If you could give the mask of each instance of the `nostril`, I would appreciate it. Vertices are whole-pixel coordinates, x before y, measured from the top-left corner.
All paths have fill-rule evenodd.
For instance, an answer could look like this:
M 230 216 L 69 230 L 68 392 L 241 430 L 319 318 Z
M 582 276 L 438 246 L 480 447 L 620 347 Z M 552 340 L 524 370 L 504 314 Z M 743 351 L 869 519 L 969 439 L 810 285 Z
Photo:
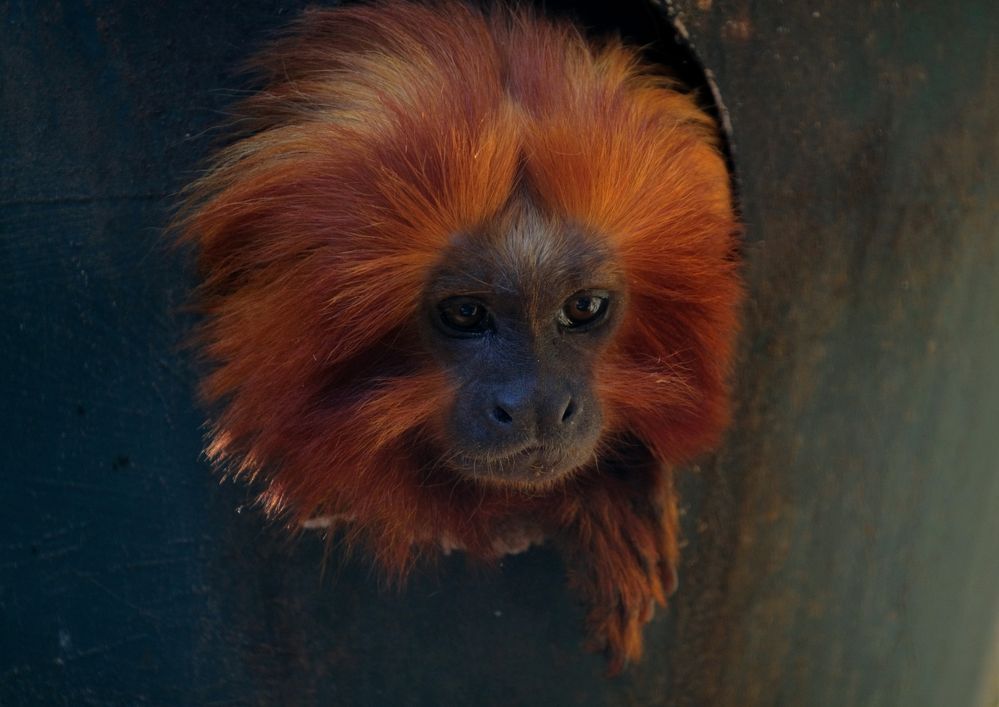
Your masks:
M 576 406 L 573 400 L 570 400 L 565 409 L 562 416 L 561 421 L 564 423 L 568 421 L 572 418 L 576 411 Z
M 496 406 L 492 412 L 492 417 L 497 421 L 503 424 L 508 424 L 512 423 L 512 418 L 506 410 L 499 406 Z

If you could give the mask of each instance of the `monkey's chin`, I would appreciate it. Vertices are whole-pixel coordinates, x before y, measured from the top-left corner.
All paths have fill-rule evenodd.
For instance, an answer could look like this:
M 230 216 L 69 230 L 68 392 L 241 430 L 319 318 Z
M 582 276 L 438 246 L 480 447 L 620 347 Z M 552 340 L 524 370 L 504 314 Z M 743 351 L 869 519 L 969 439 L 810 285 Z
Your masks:
M 555 486 L 569 478 L 584 465 L 585 461 L 592 458 L 592 453 L 579 450 L 569 453 L 556 452 L 537 446 L 530 446 L 511 454 L 500 456 L 485 456 L 457 455 L 452 459 L 451 469 L 462 478 L 493 486 L 514 487 L 533 490 L 543 490 Z

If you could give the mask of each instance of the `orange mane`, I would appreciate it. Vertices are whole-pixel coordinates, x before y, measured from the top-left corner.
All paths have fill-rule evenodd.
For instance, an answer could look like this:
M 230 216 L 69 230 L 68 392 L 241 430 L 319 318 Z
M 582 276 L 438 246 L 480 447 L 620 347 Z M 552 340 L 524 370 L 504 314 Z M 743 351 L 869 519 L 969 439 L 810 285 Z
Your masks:
M 493 555 L 493 530 L 514 512 L 564 514 L 577 485 L 591 483 L 598 470 L 585 471 L 545 493 L 489 487 L 446 474 L 437 419 L 452 397 L 446 378 L 422 347 L 413 325 L 425 280 L 451 235 L 497 218 L 516 189 L 529 188 L 547 211 L 606 236 L 628 277 L 630 308 L 596 380 L 607 422 L 606 447 L 625 434 L 641 440 L 662 464 L 676 464 L 713 446 L 727 422 L 727 384 L 741 290 L 734 250 L 737 231 L 725 165 L 714 144 L 714 125 L 689 96 L 674 90 L 617 40 L 596 46 L 571 27 L 517 10 L 482 11 L 458 4 L 426 5 L 389 2 L 369 6 L 310 11 L 257 64 L 265 88 L 240 106 L 246 135 L 220 153 L 207 175 L 194 185 L 183 236 L 199 248 L 203 309 L 202 350 L 212 366 L 200 390 L 214 410 L 208 454 L 227 473 L 261 482 L 263 504 L 296 525 L 315 515 L 347 514 L 354 520 L 353 531 L 391 575 L 402 576 L 417 555 L 447 537 L 483 558 Z

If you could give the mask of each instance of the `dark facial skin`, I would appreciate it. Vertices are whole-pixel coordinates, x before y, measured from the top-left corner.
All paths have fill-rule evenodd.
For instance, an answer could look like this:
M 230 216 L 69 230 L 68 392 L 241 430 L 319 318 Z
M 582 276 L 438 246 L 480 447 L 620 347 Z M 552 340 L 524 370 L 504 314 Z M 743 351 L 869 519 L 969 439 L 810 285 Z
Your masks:
M 514 204 L 503 217 L 478 232 L 458 234 L 427 283 L 424 301 L 424 340 L 456 384 L 456 398 L 446 422 L 451 448 L 441 451 L 447 467 L 462 475 L 487 482 L 535 486 L 548 485 L 593 462 L 602 429 L 602 412 L 592 386 L 594 367 L 608 346 L 626 305 L 624 281 L 606 244 L 598 237 L 542 214 L 527 201 Z

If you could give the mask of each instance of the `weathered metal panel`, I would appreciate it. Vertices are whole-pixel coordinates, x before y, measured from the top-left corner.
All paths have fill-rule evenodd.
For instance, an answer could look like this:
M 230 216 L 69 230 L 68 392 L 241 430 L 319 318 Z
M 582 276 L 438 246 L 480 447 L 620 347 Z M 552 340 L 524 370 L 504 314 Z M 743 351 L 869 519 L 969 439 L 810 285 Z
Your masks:
M 994 705 L 999 698 L 995 649 L 999 619 L 999 296 L 999 66 L 996 55 L 999 8 L 995 3 L 745 3 L 680 2 L 675 7 L 707 65 L 713 68 L 730 111 L 748 229 L 752 300 L 739 382 L 741 409 L 733 434 L 709 482 L 702 520 L 714 527 L 691 560 L 687 582 L 704 581 L 704 592 L 687 591 L 677 607 L 680 627 L 671 661 L 683 674 L 678 686 L 692 704 L 757 705 Z

